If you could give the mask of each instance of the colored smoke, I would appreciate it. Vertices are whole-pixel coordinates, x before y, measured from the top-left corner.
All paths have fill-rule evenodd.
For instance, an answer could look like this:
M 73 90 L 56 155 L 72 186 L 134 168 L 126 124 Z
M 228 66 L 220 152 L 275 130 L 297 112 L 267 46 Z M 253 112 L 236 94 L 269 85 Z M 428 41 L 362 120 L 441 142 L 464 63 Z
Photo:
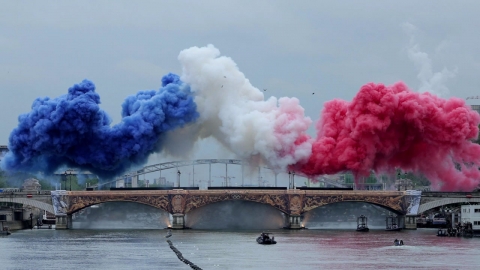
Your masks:
M 463 100 L 456 98 L 445 100 L 428 93 L 415 93 L 407 89 L 406 85 L 399 83 L 389 86 L 371 83 L 363 86 L 352 102 L 336 100 L 325 103 L 321 120 L 317 124 L 318 137 L 313 144 L 312 153 L 307 163 L 299 166 L 300 171 L 308 175 L 331 174 L 343 171 L 351 171 L 357 176 L 368 176 L 372 169 L 376 172 L 392 172 L 396 167 L 405 171 L 424 174 L 432 183 L 434 189 L 447 190 L 470 190 L 478 186 L 480 179 L 480 146 L 470 141 L 477 138 L 480 115 L 467 106 Z
M 232 59 L 221 55 L 218 49 L 210 45 L 206 47 L 193 47 L 182 51 L 178 57 L 183 69 L 181 80 L 190 85 L 192 90 L 195 94 L 195 99 L 200 117 L 194 126 L 187 127 L 188 132 L 177 131 L 169 135 L 177 139 L 182 138 L 182 141 L 196 141 L 201 138 L 214 137 L 239 158 L 251 160 L 257 164 L 266 164 L 278 171 L 285 171 L 288 166 L 307 159 L 311 152 L 311 142 L 305 139 L 305 133 L 311 123 L 310 118 L 304 116 L 304 109 L 300 106 L 298 98 L 279 98 L 271 97 L 265 100 L 263 92 L 251 85 Z
M 100 97 L 95 91 L 95 86 L 92 82 L 85 80 L 69 89 L 67 94 L 54 99 L 46 98 L 37 98 L 33 103 L 31 112 L 19 116 L 19 126 L 12 131 L 9 140 L 9 151 L 2 161 L 2 168 L 8 170 L 52 173 L 63 166 L 73 167 L 88 170 L 102 177 L 112 177 L 123 173 L 128 170 L 131 166 L 145 163 L 150 153 L 162 150 L 158 140 L 167 132 L 198 119 L 198 114 L 188 86 L 180 81 L 178 75 L 169 74 L 162 78 L 162 87 L 157 91 L 140 91 L 136 95 L 128 97 L 122 105 L 122 119 L 120 123 L 111 126 L 111 118 L 99 107 Z
M 170 74 L 162 79 L 163 86 L 157 91 L 142 91 L 127 98 L 122 106 L 122 121 L 112 127 L 110 117 L 99 108 L 100 98 L 92 82 L 86 80 L 70 88 L 68 94 L 55 99 L 39 98 L 32 104 L 32 112 L 19 116 L 19 125 L 10 135 L 9 152 L 2 161 L 2 169 L 51 173 L 63 166 L 86 169 L 102 177 L 112 177 L 123 173 L 135 165 L 143 165 L 152 152 L 181 155 L 191 152 L 196 142 L 204 138 L 214 138 L 239 158 L 270 166 L 277 172 L 296 170 L 298 174 L 313 176 L 349 171 L 353 172 L 357 179 L 372 172 L 393 174 L 396 169 L 422 174 L 432 182 L 432 189 L 449 190 L 470 190 L 478 186 L 480 179 L 480 145 L 471 142 L 477 138 L 480 116 L 459 98 L 442 99 L 432 94 L 411 92 L 402 82 L 389 86 L 371 83 L 363 86 L 352 102 L 336 100 L 325 103 L 320 120 L 316 125 L 318 134 L 315 140 L 305 134 L 312 121 L 306 117 L 298 99 L 285 97 L 265 99 L 264 92 L 254 87 L 239 69 L 232 59 L 221 55 L 218 49 L 211 45 L 204 47 L 193 47 L 182 51 L 178 58 L 182 67 L 182 77 Z M 442 85 L 444 79 L 435 79 L 425 86 Z M 431 74 L 428 56 L 424 70 Z M 436 78 L 445 78 L 450 74 L 442 73 Z

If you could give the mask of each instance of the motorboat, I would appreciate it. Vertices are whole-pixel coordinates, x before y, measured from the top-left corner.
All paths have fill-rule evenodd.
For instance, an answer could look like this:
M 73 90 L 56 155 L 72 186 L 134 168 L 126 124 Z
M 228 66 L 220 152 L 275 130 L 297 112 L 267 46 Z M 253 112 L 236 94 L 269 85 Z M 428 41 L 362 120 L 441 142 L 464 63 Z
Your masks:
M 397 216 L 389 215 L 390 216 L 386 217 L 386 231 L 400 231 L 401 229 L 402 228 L 398 226 L 397 221 Z
M 357 218 L 357 227 L 356 231 L 361 232 L 368 232 L 369 230 L 367 223 L 367 217 L 363 215 L 362 215 Z
M 395 239 L 394 241 L 394 245 L 397 246 L 403 246 L 404 245 L 403 240 L 401 240 Z
M 439 229 L 437 232 L 437 236 L 442 237 L 444 237 L 449 236 L 449 235 L 446 229 Z
M 257 243 L 265 245 L 275 244 L 277 243 L 274 238 L 274 236 L 270 233 L 266 233 L 264 232 L 256 239 Z
M 9 231 L 9 227 L 7 226 L 3 226 L 2 230 L 0 232 L 1 235 L 9 235 L 12 233 Z
M 33 227 L 36 229 L 51 229 L 56 225 L 49 224 L 47 225 L 43 224 L 42 220 L 41 219 L 37 219 L 37 222 L 35 226 Z

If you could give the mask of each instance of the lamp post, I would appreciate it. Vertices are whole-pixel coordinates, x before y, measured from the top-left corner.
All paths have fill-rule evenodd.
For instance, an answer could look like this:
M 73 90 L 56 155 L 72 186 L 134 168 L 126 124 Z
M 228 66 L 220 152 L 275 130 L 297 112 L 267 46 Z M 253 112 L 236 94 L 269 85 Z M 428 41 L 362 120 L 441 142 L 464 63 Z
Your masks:
M 70 182 L 70 186 L 69 190 L 71 191 L 71 179 L 72 171 L 68 170 L 66 170 L 64 174 L 65 174 L 65 189 L 66 191 L 66 186 L 67 176 L 69 181 Z
M 28 216 L 30 216 L 31 224 L 31 229 L 33 229 L 33 213 L 29 213 L 31 214 Z
M 66 190 L 67 173 L 65 171 L 64 173 L 64 177 L 60 180 L 64 183 L 63 186 L 63 190 Z M 60 189 L 62 189 L 62 182 L 61 185 Z
M 178 174 L 177 181 L 177 187 L 180 187 L 180 177 L 181 173 L 178 169 L 177 172 L 177 176 Z
M 295 182 L 294 178 L 295 176 L 295 172 L 292 172 L 292 186 L 293 184 L 292 188 L 295 188 Z
M 289 189 L 292 189 L 292 182 L 291 171 L 288 172 L 289 176 Z

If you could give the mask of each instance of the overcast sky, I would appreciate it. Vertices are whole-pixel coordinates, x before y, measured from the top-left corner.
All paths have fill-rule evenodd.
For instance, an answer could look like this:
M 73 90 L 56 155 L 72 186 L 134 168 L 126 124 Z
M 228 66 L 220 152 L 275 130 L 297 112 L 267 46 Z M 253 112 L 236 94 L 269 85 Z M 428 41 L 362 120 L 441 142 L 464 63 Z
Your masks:
M 85 79 L 93 80 L 102 99 L 102 108 L 109 113 L 115 123 L 120 121 L 121 104 L 126 97 L 142 90 L 159 88 L 161 76 L 169 72 L 182 73 L 177 57 L 180 51 L 189 47 L 213 44 L 225 55 L 231 57 L 255 87 L 268 89 L 265 95 L 297 97 L 313 121 L 317 120 L 325 102 L 336 98 L 351 100 L 362 85 L 369 82 L 390 84 L 403 80 L 412 90 L 434 92 L 446 98 L 454 96 L 462 98 L 479 95 L 480 75 L 480 31 L 480 2 L 476 1 L 273 1 L 119 1 L 4 1 L 0 10 L 0 80 L 1 84 L 0 144 L 7 145 L 10 132 L 17 126 L 17 115 L 28 112 L 35 98 L 47 96 L 53 98 L 66 93 L 69 87 Z M 199 151 L 195 158 L 233 158 L 209 141 L 205 143 L 210 151 Z M 168 157 L 154 156 L 151 161 L 172 161 Z M 480 104 L 480 100 L 469 100 L 469 104 Z

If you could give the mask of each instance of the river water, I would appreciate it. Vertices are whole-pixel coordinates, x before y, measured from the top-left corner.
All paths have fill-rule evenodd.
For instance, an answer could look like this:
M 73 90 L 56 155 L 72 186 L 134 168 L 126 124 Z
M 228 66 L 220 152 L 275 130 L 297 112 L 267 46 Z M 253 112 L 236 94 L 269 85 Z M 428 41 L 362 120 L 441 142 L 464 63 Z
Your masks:
M 480 238 L 437 237 L 434 229 L 405 230 L 400 232 L 388 232 L 381 230 L 372 230 L 366 233 L 357 232 L 353 230 L 316 230 L 309 229 L 300 231 L 282 230 L 273 231 L 278 244 L 269 246 L 258 245 L 255 240 L 260 231 L 222 231 L 194 230 L 174 231 L 170 239 L 184 257 L 204 269 L 360 269 L 480 269 Z M 165 241 L 166 230 L 58 230 L 16 230 L 12 235 L 0 237 L 0 269 L 90 269 L 185 269 L 192 269 L 187 265 L 181 262 Z M 395 238 L 404 240 L 405 245 L 400 247 L 392 246 Z

